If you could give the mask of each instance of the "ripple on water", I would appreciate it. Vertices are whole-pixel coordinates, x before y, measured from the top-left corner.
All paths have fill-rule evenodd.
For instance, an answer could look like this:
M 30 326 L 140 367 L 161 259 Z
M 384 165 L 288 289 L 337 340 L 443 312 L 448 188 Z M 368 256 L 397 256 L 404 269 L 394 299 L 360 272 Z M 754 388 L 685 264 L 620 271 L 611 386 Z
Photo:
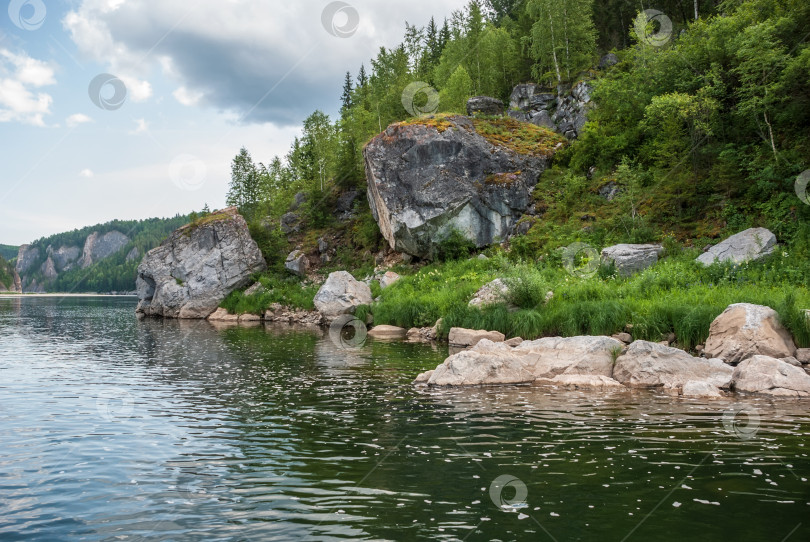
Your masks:
M 753 398 L 707 402 L 679 399 L 653 393 L 584 393 L 523 387 L 420 391 L 409 384 L 414 375 L 439 363 L 446 353 L 422 345 L 368 343 L 360 350 L 340 350 L 320 331 L 291 332 L 275 328 L 215 329 L 205 323 L 135 321 L 132 301 L 115 299 L 0 299 L 0 539 L 50 540 L 407 539 L 443 540 L 518 539 L 596 540 L 632 538 L 657 540 L 671 532 L 679 538 L 757 540 L 810 538 L 807 442 L 810 420 L 806 404 Z M 729 428 L 723 417 L 741 406 L 757 410 L 759 420 L 752 439 Z

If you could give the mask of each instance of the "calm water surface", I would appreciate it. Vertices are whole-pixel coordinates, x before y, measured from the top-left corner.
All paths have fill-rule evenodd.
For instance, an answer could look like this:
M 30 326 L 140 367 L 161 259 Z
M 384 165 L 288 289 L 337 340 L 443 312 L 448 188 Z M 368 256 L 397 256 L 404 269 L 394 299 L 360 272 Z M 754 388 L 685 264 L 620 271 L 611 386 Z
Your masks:
M 418 390 L 409 384 L 418 372 L 439 364 L 448 352 L 421 345 L 371 343 L 356 350 L 341 349 L 321 332 L 274 328 L 215 328 L 204 322 L 136 321 L 133 300 L 102 298 L 0 298 L 0 540 L 70 541 L 201 540 L 639 540 L 809 541 L 810 537 L 810 402 L 774 402 L 760 398 L 714 401 L 682 400 L 652 393 L 557 392 L 526 387 L 437 391 Z

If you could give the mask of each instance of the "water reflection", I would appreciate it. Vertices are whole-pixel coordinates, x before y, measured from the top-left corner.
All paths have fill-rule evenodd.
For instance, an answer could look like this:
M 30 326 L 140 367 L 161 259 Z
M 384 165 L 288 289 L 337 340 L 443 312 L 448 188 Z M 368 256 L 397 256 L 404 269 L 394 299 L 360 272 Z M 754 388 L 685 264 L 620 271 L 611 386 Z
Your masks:
M 409 384 L 416 374 L 439 363 L 447 352 L 430 346 L 368 341 L 359 349 L 340 348 L 319 328 L 212 326 L 206 322 L 136 321 L 129 300 L 0 300 L 0 540 L 264 540 L 268 539 L 481 540 L 497 539 L 586 540 L 623 539 L 664 540 L 676 538 L 760 540 L 781 539 L 796 529 L 788 540 L 807 540 L 810 415 L 804 403 L 753 398 L 705 402 L 646 393 L 592 393 L 528 387 L 423 390 Z M 741 402 L 760 415 L 754 436 L 745 440 L 727 422 L 727 412 L 739 412 Z M 525 499 L 507 492 L 525 486 Z

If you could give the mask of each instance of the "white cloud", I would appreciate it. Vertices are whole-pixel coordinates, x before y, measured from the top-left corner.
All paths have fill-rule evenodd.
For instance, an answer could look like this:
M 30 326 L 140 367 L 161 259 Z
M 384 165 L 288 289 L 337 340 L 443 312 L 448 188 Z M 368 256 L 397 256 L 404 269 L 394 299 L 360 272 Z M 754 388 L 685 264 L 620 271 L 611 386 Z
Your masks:
M 136 134 L 143 133 L 147 132 L 149 127 L 148 123 L 145 119 L 141 118 L 142 119 L 135 119 L 136 124 L 136 128 L 129 134 Z
M 83 169 L 79 174 L 80 177 L 87 178 L 92 178 L 94 177 L 94 173 L 92 170 L 88 169 Z
M 153 89 L 145 79 L 158 70 L 176 83 L 174 98 L 183 105 L 211 105 L 220 110 L 237 112 L 237 116 L 250 112 L 251 121 L 297 124 L 315 108 L 336 110 L 343 76 L 347 70 L 355 74 L 363 62 L 369 69 L 369 59 L 377 54 L 380 46 L 393 47 L 402 41 L 405 20 L 423 26 L 433 14 L 440 19 L 467 5 L 468 0 L 410 0 L 406 2 L 381 2 L 377 0 L 349 0 L 360 19 L 356 31 L 345 38 L 336 37 L 324 25 L 321 13 L 330 2 L 269 2 L 257 0 L 228 0 L 224 2 L 189 2 L 181 0 L 81 0 L 80 4 L 66 15 L 63 24 L 82 53 L 106 65 L 112 74 L 124 80 L 134 100 L 149 98 Z M 348 20 L 345 11 L 336 14 L 334 23 L 339 27 Z
M 16 54 L 6 49 L 0 49 L 0 122 L 19 122 L 41 126 L 45 125 L 44 116 L 51 113 L 50 109 L 53 99 L 49 94 L 42 92 L 36 92 L 32 89 L 55 84 L 54 71 L 48 63 L 29 57 L 26 53 Z
M 70 128 L 76 127 L 81 124 L 92 122 L 92 120 L 89 116 L 79 113 L 68 116 L 66 120 L 66 125 Z
M 181 87 L 174 91 L 173 95 L 177 101 L 183 105 L 188 106 L 193 106 L 198 104 L 202 98 L 204 94 L 197 92 L 191 91 L 185 87 Z

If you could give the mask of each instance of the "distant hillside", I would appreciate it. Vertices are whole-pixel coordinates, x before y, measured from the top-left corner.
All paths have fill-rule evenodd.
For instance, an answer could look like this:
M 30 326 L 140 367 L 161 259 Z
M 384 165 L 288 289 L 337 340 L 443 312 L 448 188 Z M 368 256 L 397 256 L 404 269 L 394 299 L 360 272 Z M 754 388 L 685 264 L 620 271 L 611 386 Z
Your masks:
M 0 253 L 0 292 L 5 292 L 13 289 L 14 285 L 14 268 Z
M 115 221 L 46 237 L 20 247 L 17 253 L 16 268 L 22 280 L 23 292 L 96 292 L 101 293 L 134 291 L 136 270 L 144 254 L 161 243 L 171 232 L 189 222 L 189 217 L 179 215 L 169 219 L 156 218 L 137 221 Z
M 5 260 L 9 261 L 16 258 L 19 248 L 18 246 L 4 245 L 0 243 L 0 257 L 4 258 Z

